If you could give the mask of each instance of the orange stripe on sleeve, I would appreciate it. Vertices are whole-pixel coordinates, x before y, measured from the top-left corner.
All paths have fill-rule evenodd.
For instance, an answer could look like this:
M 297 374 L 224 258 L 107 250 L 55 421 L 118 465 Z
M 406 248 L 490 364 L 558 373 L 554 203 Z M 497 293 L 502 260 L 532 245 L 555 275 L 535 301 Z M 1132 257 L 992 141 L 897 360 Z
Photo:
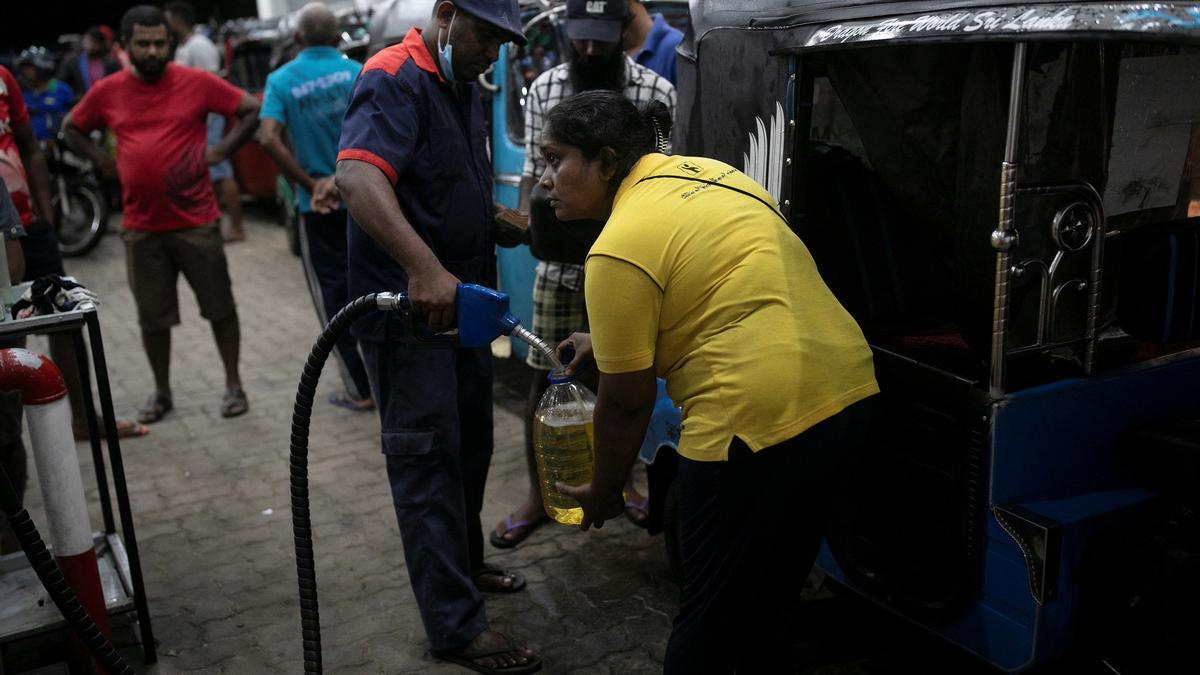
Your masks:
M 391 164 L 381 157 L 370 151 L 361 149 L 346 149 L 340 151 L 337 156 L 337 161 L 346 160 L 354 160 L 366 162 L 376 167 L 386 175 L 392 185 L 396 184 L 398 180 L 398 174 Z

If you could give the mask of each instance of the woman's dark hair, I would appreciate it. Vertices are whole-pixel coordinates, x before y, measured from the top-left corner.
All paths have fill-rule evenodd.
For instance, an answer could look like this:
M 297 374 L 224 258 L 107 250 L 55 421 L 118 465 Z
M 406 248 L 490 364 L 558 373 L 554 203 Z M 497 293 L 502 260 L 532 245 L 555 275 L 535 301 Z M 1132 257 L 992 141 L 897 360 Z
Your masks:
M 123 42 L 128 43 L 133 34 L 134 24 L 146 27 L 167 26 L 165 15 L 160 8 L 148 5 L 138 5 L 127 10 L 123 16 L 121 22 L 120 34 Z
M 670 112 L 664 104 L 656 100 L 649 103 L 639 111 L 627 98 L 615 92 L 595 90 L 579 93 L 564 100 L 548 112 L 545 134 L 557 142 L 579 148 L 585 159 L 594 160 L 605 146 L 612 149 L 611 167 L 615 170 L 611 185 L 618 186 L 641 157 L 652 152 L 665 152 L 671 129 Z

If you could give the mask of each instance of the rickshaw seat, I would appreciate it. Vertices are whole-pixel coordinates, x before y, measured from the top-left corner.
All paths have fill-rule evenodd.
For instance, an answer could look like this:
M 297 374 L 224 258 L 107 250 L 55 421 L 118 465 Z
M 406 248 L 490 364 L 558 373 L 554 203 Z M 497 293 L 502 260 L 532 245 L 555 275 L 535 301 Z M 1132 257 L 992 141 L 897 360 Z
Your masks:
M 1161 344 L 1184 342 L 1200 338 L 1200 217 L 1145 226 L 1122 236 L 1122 273 L 1119 285 L 1117 310 L 1122 329 L 1142 342 Z

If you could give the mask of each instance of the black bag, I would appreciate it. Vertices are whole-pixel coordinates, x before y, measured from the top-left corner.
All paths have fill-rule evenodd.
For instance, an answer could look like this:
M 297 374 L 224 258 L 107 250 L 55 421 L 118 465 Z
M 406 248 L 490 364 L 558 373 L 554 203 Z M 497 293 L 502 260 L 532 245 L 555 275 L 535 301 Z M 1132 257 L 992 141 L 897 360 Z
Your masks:
M 531 253 L 536 258 L 543 261 L 577 264 L 583 264 L 590 249 L 596 240 L 604 226 L 604 221 L 593 220 L 559 221 L 549 204 L 546 190 L 539 185 L 535 185 L 530 194 L 529 232 Z

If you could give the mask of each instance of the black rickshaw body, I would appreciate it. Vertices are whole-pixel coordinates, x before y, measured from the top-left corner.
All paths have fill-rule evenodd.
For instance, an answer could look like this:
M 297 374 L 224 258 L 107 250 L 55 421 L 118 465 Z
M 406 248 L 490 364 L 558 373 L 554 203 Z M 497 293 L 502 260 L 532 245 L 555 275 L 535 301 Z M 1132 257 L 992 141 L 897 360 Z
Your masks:
M 1171 672 L 1192 661 L 1200 574 L 1200 342 L 1200 3 L 1076 3 L 785 1 L 700 0 L 691 4 L 691 25 L 679 50 L 675 146 L 687 154 L 714 157 L 742 169 L 770 191 L 834 292 L 860 323 L 871 345 L 882 392 L 867 447 L 856 453 L 817 565 L 832 578 L 1007 672 L 1020 672 L 1086 650 L 1129 672 Z M 654 525 L 667 513 L 671 458 L 661 455 L 651 469 Z

